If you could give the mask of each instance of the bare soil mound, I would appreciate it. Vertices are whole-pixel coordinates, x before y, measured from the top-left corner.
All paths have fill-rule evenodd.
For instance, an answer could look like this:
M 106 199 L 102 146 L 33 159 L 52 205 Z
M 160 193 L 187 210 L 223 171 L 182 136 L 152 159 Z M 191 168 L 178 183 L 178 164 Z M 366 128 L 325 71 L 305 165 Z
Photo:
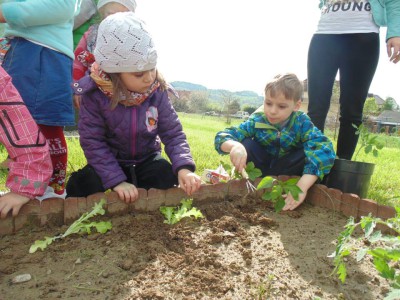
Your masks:
M 369 300 L 382 299 L 388 290 L 387 285 L 377 274 L 369 260 L 357 264 L 351 256 L 348 262 L 348 279 L 344 285 L 334 276 L 329 276 L 333 269 L 332 259 L 326 256 L 334 251 L 336 239 L 348 219 L 340 214 L 304 203 L 296 212 L 277 214 L 261 200 L 237 198 L 215 203 L 210 202 L 197 206 L 206 217 L 200 221 L 188 219 L 172 226 L 163 223 L 163 217 L 159 212 L 149 213 L 136 213 L 112 218 L 113 229 L 107 234 L 94 234 L 87 236 L 71 236 L 62 241 L 54 243 L 44 251 L 29 254 L 28 249 L 35 240 L 63 232 L 68 227 L 58 228 L 24 229 L 15 235 L 0 238 L 0 299 L 199 299 L 358 299 Z M 11 280 L 21 274 L 31 274 L 32 280 L 12 285 Z

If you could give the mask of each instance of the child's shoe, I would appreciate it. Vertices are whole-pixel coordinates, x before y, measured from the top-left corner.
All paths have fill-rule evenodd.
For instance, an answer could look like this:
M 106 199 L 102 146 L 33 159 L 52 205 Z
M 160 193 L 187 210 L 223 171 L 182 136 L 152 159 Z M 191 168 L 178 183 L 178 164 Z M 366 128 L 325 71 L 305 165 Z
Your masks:
M 63 194 L 59 194 L 55 193 L 53 187 L 47 186 L 45 193 L 41 196 L 37 196 L 36 199 L 40 201 L 42 201 L 49 198 L 58 198 L 65 199 L 66 197 L 66 191 L 64 190 Z

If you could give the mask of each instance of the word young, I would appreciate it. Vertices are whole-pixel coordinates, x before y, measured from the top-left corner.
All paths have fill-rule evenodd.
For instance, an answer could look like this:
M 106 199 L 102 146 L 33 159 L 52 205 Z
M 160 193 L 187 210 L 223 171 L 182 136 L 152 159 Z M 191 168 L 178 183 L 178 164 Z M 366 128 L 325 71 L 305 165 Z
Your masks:
M 369 2 L 359 2 L 353 1 L 355 2 L 347 2 L 345 3 L 337 2 L 333 4 L 327 4 L 322 8 L 322 12 L 325 14 L 330 12 L 345 11 L 350 11 L 348 10 L 357 11 L 363 11 L 363 10 L 367 11 L 371 11 L 371 6 Z

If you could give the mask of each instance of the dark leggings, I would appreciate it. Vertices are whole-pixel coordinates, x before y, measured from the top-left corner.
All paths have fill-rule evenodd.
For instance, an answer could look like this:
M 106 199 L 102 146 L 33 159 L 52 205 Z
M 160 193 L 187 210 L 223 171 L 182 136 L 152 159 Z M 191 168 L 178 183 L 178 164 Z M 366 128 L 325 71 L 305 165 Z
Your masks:
M 248 155 L 247 162 L 253 162 L 256 168 L 260 169 L 262 173 L 262 176 L 273 175 L 296 175 L 300 176 L 304 174 L 303 173 L 305 162 L 305 156 L 303 148 L 298 149 L 282 157 L 277 158 L 268 154 L 263 146 L 256 142 L 250 138 L 247 138 L 242 141 L 242 143 L 246 150 Z
M 147 189 L 153 188 L 162 189 L 168 189 L 178 184 L 177 176 L 173 173 L 171 164 L 160 155 L 157 155 L 141 163 L 134 166 L 127 166 L 122 168 L 127 177 L 127 181 L 133 184 L 137 187 Z M 83 168 L 71 174 L 66 187 L 67 197 L 86 197 L 92 194 L 105 191 L 100 178 L 92 166 L 88 165 Z
M 354 135 L 356 130 L 351 124 L 359 126 L 362 122 L 363 107 L 379 60 L 379 34 L 375 33 L 360 33 L 356 34 L 315 34 L 311 41 L 308 54 L 308 95 L 309 99 L 308 114 L 315 125 L 323 132 L 325 123 L 330 104 L 333 86 L 338 69 L 340 73 L 340 96 L 339 100 L 340 106 L 340 125 L 337 146 L 337 156 L 344 159 L 351 159 L 355 150 L 358 140 L 358 135 Z

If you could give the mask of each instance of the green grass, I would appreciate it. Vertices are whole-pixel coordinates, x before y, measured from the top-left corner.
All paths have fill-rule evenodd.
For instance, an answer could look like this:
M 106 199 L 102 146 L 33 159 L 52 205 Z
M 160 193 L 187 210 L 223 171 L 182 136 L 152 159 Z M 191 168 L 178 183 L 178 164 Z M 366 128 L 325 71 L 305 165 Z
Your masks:
M 216 169 L 219 165 L 221 160 L 226 163 L 230 163 L 229 155 L 219 155 L 214 148 L 214 139 L 217 132 L 224 129 L 229 126 L 226 122 L 226 118 L 209 116 L 203 116 L 192 114 L 180 114 L 179 117 L 183 126 L 184 131 L 186 134 L 197 169 L 197 173 L 201 175 L 204 169 Z M 238 119 L 231 119 L 231 125 L 241 124 Z
M 398 171 L 400 168 L 400 138 L 386 135 L 380 133 L 379 138 L 386 146 L 379 153 L 378 158 L 374 157 L 370 154 L 360 153 L 359 160 L 374 163 L 376 164 L 374 174 L 372 178 L 369 191 L 367 197 L 381 203 L 395 206 L 400 204 L 400 174 Z M 192 154 L 197 166 L 197 174 L 201 175 L 205 169 L 213 169 L 217 168 L 221 160 L 226 163 L 230 163 L 229 156 L 225 155 L 221 156 L 214 150 L 214 137 L 217 132 L 229 126 L 226 122 L 226 118 L 181 113 L 179 116 L 191 148 Z M 78 138 L 67 138 L 69 153 L 69 168 L 67 174 L 68 177 L 72 171 L 77 170 L 86 164 L 86 160 L 80 147 Z M 4 169 L 0 173 L 0 188 L 4 188 L 7 173 Z M 8 156 L 3 147 L 0 147 L 0 162 Z M 241 120 L 233 119 L 231 125 L 239 124 Z M 333 139 L 333 132 L 327 131 L 327 135 Z

